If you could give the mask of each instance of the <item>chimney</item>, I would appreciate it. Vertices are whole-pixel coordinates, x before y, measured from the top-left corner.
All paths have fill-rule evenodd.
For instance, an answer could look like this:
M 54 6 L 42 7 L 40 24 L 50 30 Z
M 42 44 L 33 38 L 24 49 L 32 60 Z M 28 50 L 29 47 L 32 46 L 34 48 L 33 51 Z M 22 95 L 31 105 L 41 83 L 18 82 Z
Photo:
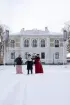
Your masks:
M 21 31 L 22 32 L 26 29 L 22 28 Z
M 20 32 L 22 35 L 25 29 L 23 27 Z
M 45 31 L 48 32 L 49 32 L 48 27 L 45 27 Z

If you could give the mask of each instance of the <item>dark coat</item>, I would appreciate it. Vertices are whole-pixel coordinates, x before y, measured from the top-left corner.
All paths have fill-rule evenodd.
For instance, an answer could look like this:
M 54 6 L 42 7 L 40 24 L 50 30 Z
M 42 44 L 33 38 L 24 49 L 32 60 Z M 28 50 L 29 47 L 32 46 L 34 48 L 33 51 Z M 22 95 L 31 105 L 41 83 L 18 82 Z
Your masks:
M 40 60 L 40 59 L 41 58 L 37 57 L 35 59 L 35 73 L 43 73 L 42 63 L 41 65 Z
M 27 70 L 32 70 L 33 68 L 33 61 L 32 60 L 30 61 L 26 61 L 27 66 Z
M 14 61 L 15 64 L 16 62 L 16 65 L 22 65 L 23 62 L 21 57 L 17 57 Z

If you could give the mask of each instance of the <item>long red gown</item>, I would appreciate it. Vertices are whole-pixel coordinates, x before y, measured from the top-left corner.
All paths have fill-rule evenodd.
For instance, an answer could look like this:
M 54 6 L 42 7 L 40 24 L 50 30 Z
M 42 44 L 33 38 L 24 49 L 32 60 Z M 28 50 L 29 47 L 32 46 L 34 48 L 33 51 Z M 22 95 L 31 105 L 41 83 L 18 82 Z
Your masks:
M 41 65 L 40 60 L 40 58 L 36 58 L 38 59 L 35 59 L 35 73 L 43 73 L 42 63 Z

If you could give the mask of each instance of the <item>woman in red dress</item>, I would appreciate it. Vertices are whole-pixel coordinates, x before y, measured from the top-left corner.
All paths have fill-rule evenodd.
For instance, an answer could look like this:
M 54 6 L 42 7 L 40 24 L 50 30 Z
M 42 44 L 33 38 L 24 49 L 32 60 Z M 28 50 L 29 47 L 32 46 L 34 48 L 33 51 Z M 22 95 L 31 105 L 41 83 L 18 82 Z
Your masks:
M 37 53 L 37 56 L 35 58 L 35 73 L 43 73 L 43 69 L 42 64 L 41 64 L 39 55 Z

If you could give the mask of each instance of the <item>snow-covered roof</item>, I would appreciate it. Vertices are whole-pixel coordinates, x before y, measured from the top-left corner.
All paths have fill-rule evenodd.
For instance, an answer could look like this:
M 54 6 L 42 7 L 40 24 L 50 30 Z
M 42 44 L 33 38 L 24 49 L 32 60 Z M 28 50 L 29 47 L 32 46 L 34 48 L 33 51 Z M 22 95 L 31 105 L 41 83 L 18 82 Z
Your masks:
M 50 32 L 39 30 L 24 30 L 24 31 L 16 33 L 10 34 L 11 35 L 62 35 L 62 33 Z

